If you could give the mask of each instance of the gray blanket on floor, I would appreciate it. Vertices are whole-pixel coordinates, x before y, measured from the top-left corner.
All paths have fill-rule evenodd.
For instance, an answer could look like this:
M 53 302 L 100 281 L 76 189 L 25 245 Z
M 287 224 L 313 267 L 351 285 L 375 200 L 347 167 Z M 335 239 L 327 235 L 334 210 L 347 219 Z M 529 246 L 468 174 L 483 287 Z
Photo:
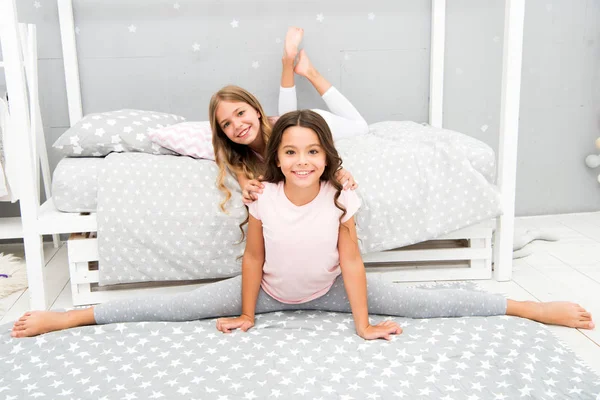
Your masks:
M 277 399 L 389 399 L 393 398 L 462 399 L 597 399 L 600 394 L 600 379 L 541 324 L 513 317 L 481 317 L 416 320 L 392 317 L 405 331 L 390 341 L 364 341 L 355 334 L 352 315 L 311 311 L 267 313 L 256 317 L 256 326 L 246 333 L 236 332 L 226 335 L 216 331 L 214 320 L 173 323 L 130 323 L 85 327 L 24 339 L 10 339 L 6 324 L 0 346 L 0 395 L 10 399 L 32 398 L 123 399 Z M 387 317 L 372 316 L 374 322 Z

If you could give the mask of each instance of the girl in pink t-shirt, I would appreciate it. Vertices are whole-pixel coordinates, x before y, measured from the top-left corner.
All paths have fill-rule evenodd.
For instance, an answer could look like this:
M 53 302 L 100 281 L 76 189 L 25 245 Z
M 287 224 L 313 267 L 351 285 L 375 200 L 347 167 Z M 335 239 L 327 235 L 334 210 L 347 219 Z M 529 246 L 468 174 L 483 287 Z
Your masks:
M 357 334 L 366 339 L 388 338 L 403 331 L 396 322 L 388 321 L 370 325 L 369 313 L 417 318 L 470 316 L 512 315 L 547 323 L 587 329 L 594 329 L 591 315 L 577 304 L 565 302 L 540 303 L 509 300 L 500 295 L 462 290 L 407 289 L 396 284 L 372 277 L 367 278 L 359 250 L 354 215 L 361 204 L 355 191 L 344 191 L 334 175 L 341 163 L 326 122 L 319 114 L 304 110 L 285 114 L 276 123 L 266 151 L 265 191 L 250 208 L 246 247 L 242 263 L 242 276 L 203 286 L 195 290 L 173 295 L 111 301 L 90 308 L 65 312 L 28 312 L 14 324 L 11 336 L 16 337 L 32 336 L 51 331 L 84 325 L 144 321 L 179 321 L 237 315 L 232 318 L 217 319 L 217 329 L 225 333 L 235 329 L 248 330 L 254 325 L 255 313 L 287 310 L 310 309 L 352 313 Z

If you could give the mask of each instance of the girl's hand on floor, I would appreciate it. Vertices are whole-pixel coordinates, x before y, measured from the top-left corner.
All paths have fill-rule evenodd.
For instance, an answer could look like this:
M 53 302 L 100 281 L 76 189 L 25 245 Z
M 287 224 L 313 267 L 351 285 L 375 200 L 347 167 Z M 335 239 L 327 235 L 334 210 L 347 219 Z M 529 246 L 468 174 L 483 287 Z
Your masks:
M 230 333 L 232 330 L 239 329 L 245 332 L 249 329 L 254 326 L 254 319 L 250 317 L 245 315 L 241 315 L 240 317 L 232 318 L 221 318 L 217 319 L 216 326 L 218 330 L 224 333 Z
M 258 180 L 253 179 L 248 181 L 242 190 L 243 203 L 247 205 L 257 200 L 259 194 L 263 192 L 264 185 Z
M 342 168 L 336 172 L 335 179 L 336 177 L 337 181 L 341 183 L 344 188 L 344 190 L 348 190 L 349 189 L 354 190 L 358 187 L 358 183 L 354 180 L 353 176 L 346 170 Z
M 358 335 L 367 340 L 380 339 L 390 340 L 391 339 L 390 335 L 395 334 L 402 334 L 402 329 L 396 322 L 390 321 L 385 321 L 375 325 L 369 325 Z

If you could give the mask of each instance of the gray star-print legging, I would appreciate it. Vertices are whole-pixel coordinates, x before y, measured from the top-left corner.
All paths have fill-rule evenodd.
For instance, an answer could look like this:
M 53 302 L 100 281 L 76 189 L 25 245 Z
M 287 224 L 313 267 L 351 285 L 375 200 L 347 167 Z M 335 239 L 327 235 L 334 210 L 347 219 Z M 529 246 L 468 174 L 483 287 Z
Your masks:
M 95 306 L 94 315 L 97 324 L 122 322 L 157 321 L 186 321 L 229 316 L 239 316 L 241 312 L 241 276 L 205 285 L 191 291 L 182 293 L 111 301 Z M 502 295 L 473 291 L 450 289 L 437 289 L 405 288 L 376 276 L 367 274 L 367 286 L 369 313 L 414 318 L 505 315 L 507 302 Z M 300 304 L 286 304 L 273 299 L 261 289 L 257 301 L 255 313 L 261 313 L 290 310 L 317 310 L 339 312 L 351 312 L 341 274 L 326 294 L 314 300 Z

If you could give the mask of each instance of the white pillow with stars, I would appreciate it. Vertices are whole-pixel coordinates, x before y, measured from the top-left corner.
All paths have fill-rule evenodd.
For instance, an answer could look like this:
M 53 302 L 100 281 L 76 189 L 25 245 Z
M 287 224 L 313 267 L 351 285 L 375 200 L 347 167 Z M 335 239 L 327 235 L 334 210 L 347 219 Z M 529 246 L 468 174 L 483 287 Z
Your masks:
M 62 135 L 52 146 L 68 156 L 75 157 L 101 157 L 113 152 L 143 152 L 153 154 L 166 154 L 171 155 L 175 153 L 150 141 L 147 133 L 154 129 L 169 126 L 184 121 L 184 117 L 166 113 L 128 109 L 112 111 L 102 113 L 88 114 Z

